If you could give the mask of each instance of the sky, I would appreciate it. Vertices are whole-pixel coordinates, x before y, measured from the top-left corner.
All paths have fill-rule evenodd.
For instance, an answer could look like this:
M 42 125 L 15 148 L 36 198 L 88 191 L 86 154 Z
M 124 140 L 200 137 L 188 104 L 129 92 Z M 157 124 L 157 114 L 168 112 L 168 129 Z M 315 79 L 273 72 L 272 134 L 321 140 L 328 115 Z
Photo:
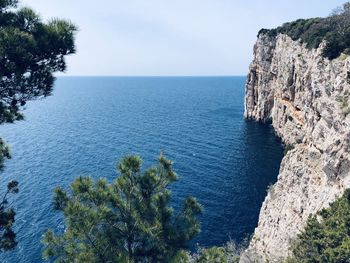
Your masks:
M 41 15 L 44 20 L 54 17 L 69 19 L 79 27 L 77 35 L 77 53 L 67 58 L 68 68 L 64 75 L 75 76 L 173 76 L 178 75 L 219 76 L 246 75 L 253 53 L 253 47 L 257 33 L 262 28 L 273 28 L 291 20 L 320 16 L 327 16 L 334 8 L 343 4 L 346 0 L 187 0 L 106 0 L 102 1 L 82 0 L 21 0 L 22 6 L 30 6 Z

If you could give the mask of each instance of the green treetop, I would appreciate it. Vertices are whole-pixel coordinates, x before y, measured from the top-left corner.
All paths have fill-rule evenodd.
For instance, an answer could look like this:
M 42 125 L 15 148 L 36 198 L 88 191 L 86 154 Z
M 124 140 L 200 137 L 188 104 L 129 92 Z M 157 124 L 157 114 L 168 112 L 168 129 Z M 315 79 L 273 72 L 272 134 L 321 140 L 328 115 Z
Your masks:
M 110 184 L 104 179 L 100 179 L 95 182 L 89 177 L 80 177 L 71 184 L 70 192 L 57 188 L 55 192 L 54 207 L 64 213 L 66 228 L 64 233 L 56 235 L 51 231 L 46 232 L 43 242 L 46 246 L 44 253 L 45 259 L 53 259 L 57 262 L 144 262 L 170 262 L 180 256 L 187 247 L 189 242 L 200 232 L 198 217 L 201 213 L 201 207 L 193 197 L 189 197 L 185 200 L 181 209 L 175 213 L 170 205 L 171 193 L 168 188 L 170 184 L 177 180 L 177 176 L 172 168 L 172 162 L 161 155 L 157 165 L 141 172 L 141 159 L 137 156 L 125 156 L 118 166 L 120 174 L 114 182 Z

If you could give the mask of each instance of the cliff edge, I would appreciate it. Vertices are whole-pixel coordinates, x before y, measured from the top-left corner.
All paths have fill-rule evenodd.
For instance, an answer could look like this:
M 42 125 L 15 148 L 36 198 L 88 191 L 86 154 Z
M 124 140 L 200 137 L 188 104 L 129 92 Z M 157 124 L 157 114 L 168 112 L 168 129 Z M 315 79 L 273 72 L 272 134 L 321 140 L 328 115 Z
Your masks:
M 277 182 L 270 188 L 260 211 L 259 222 L 247 251 L 241 258 L 241 262 L 279 262 L 288 255 L 291 244 L 296 237 L 303 229 L 309 216 L 326 207 L 350 187 L 350 57 L 344 54 L 335 59 L 330 60 L 322 55 L 324 47 L 324 42 L 316 49 L 309 49 L 302 42 L 293 40 L 288 36 L 282 33 L 272 37 L 265 33 L 260 33 L 254 48 L 254 59 L 251 63 L 246 85 L 245 104 L 245 117 L 256 121 L 271 122 L 277 134 L 289 149 L 282 161 Z

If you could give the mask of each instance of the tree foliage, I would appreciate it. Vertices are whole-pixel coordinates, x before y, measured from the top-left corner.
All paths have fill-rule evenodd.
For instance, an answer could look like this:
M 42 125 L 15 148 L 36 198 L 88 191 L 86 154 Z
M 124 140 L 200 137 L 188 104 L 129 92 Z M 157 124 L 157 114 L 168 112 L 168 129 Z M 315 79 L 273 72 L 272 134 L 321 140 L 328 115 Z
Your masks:
M 13 249 L 17 244 L 15 232 L 12 229 L 13 224 L 15 220 L 15 212 L 13 208 L 11 208 L 7 199 L 9 194 L 14 194 L 18 193 L 19 189 L 18 188 L 18 182 L 14 181 L 11 181 L 7 186 L 7 190 L 2 199 L 0 203 L 0 251 L 5 251 Z
M 339 8 L 335 11 L 329 17 L 323 18 L 299 19 L 292 22 L 286 23 L 279 27 L 274 29 L 261 29 L 258 34 L 266 34 L 271 37 L 275 36 L 280 33 L 289 35 L 294 40 L 299 40 L 303 43 L 306 43 L 306 47 L 310 49 L 313 48 L 318 48 L 322 41 L 327 42 L 323 51 L 323 56 L 332 59 L 337 58 L 342 53 L 350 54 L 350 2 L 343 4 L 343 8 Z
M 8 9 L 16 6 L 17 1 L 0 1 L 0 123 L 9 122 L 24 119 L 20 111 L 28 100 L 32 100 L 50 95 L 52 91 L 54 80 L 53 73 L 57 71 L 64 71 L 66 67 L 65 56 L 75 52 L 74 35 L 76 28 L 73 24 L 64 20 L 54 19 L 46 23 L 42 22 L 39 16 L 32 10 L 28 8 L 14 9 Z
M 170 263 L 238 263 L 240 259 L 240 254 L 244 251 L 244 247 L 237 247 L 233 241 L 229 241 L 226 245 L 219 247 L 215 246 L 207 248 L 203 248 L 199 247 L 196 252 L 192 254 L 187 251 L 183 250 L 179 253 L 177 255 Z
M 324 209 L 317 214 L 309 218 L 305 229 L 297 238 L 293 246 L 292 251 L 293 256 L 286 261 L 290 263 L 296 262 L 301 263 L 314 263 L 318 262 L 339 263 L 344 263 L 349 262 L 350 256 L 350 190 L 346 190 L 343 196 L 331 204 L 328 209 Z
M 66 66 L 64 57 L 75 52 L 74 35 L 76 31 L 76 27 L 71 23 L 64 20 L 54 19 L 46 23 L 42 22 L 39 16 L 32 10 L 28 8 L 17 8 L 18 0 L 0 0 L 0 124 L 22 120 L 23 116 L 21 112 L 27 101 L 44 97 L 50 95 L 53 87 L 54 80 L 53 73 L 57 71 L 64 71 Z M 15 211 L 11 208 L 7 199 L 9 194 L 13 194 L 18 192 L 18 182 L 14 181 L 8 184 L 7 190 L 0 204 L 0 251 L 13 249 L 16 246 L 15 235 L 11 228 L 14 222 L 15 216 Z M 4 169 L 4 160 L 10 157 L 9 149 L 0 137 L 0 169 Z
M 190 197 L 185 200 L 181 209 L 175 213 L 170 205 L 171 194 L 168 188 L 170 184 L 177 180 L 177 176 L 172 167 L 172 162 L 161 155 L 156 166 L 150 168 L 143 172 L 141 170 L 141 159 L 137 156 L 125 156 L 118 166 L 119 175 L 115 181 L 109 184 L 105 179 L 94 180 L 89 177 L 80 177 L 71 184 L 70 191 L 65 191 L 60 188 L 55 189 L 54 208 L 64 213 L 66 228 L 64 233 L 56 235 L 51 230 L 46 233 L 43 241 L 46 246 L 44 253 L 44 258 L 53 259 L 57 262 L 157 262 L 170 262 L 175 258 L 180 256 L 187 247 L 189 242 L 199 233 L 200 229 L 198 218 L 202 210 L 195 198 Z
M 224 246 L 220 247 L 216 247 L 216 246 L 204 249 L 199 249 L 198 253 L 193 256 L 193 259 L 191 263 L 238 263 L 240 258 L 239 256 L 241 252 L 239 247 L 238 249 L 232 241 L 228 243 Z

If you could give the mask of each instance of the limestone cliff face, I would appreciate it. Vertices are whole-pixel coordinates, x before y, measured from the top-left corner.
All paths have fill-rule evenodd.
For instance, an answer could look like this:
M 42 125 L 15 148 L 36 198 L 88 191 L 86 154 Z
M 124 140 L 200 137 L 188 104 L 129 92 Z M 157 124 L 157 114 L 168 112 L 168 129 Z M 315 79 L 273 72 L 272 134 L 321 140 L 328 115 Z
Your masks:
M 322 45 L 317 49 L 309 50 L 301 43 L 293 40 L 287 36 L 281 34 L 276 37 L 269 37 L 265 35 L 260 35 L 254 48 L 254 60 L 251 64 L 246 86 L 245 107 L 245 117 L 258 121 L 271 121 L 276 133 L 286 145 L 293 145 L 294 149 L 290 150 L 282 160 L 277 183 L 271 187 L 260 211 L 259 222 L 248 250 L 242 258 L 241 262 L 279 262 L 287 256 L 291 243 L 296 236 L 304 227 L 308 216 L 327 206 L 344 192 L 350 185 L 350 58 L 343 56 L 331 61 L 322 56 Z

